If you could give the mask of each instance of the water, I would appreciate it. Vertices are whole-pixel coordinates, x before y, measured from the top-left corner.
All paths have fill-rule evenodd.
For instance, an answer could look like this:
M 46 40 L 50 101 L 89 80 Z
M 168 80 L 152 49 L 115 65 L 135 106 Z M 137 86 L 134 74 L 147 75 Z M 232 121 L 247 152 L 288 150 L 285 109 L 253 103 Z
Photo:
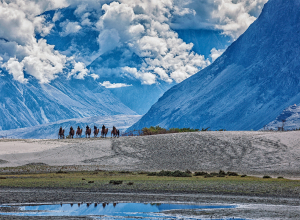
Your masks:
M 84 204 L 80 203 L 74 204 L 63 204 L 41 205 L 17 206 L 20 211 L 18 212 L 0 213 L 0 215 L 27 216 L 92 216 L 96 219 L 101 217 L 102 220 L 103 218 L 108 219 L 134 219 L 138 218 L 147 219 L 182 219 L 184 216 L 173 216 L 170 214 L 163 213 L 164 211 L 194 209 L 192 210 L 211 209 L 228 209 L 237 208 L 237 206 L 231 205 L 205 205 L 183 204 L 166 204 L 152 203 L 150 204 L 136 203 L 86 203 Z M 188 218 L 184 217 L 184 219 L 196 219 L 188 216 Z

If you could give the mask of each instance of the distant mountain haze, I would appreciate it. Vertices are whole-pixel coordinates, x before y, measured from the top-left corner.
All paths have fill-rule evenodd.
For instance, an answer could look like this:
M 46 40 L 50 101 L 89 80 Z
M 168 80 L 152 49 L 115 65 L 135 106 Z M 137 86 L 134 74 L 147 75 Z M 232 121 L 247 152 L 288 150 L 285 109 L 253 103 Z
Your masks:
M 132 126 L 129 130 L 158 125 L 166 128 L 179 127 L 204 128 L 209 127 L 213 129 L 241 130 L 260 129 L 273 120 L 286 108 L 291 105 L 300 103 L 300 9 L 300 0 L 287 1 L 283 0 L 271 0 L 266 3 L 260 16 L 247 30 L 244 34 L 239 37 L 213 64 L 167 91 L 136 124 Z

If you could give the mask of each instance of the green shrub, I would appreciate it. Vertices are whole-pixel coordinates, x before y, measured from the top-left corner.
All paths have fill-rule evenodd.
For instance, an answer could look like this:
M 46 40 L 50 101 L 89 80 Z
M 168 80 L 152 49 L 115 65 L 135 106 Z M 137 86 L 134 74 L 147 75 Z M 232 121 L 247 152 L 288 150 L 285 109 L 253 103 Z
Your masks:
M 195 171 L 194 176 L 203 176 L 209 174 L 206 172 L 196 172 Z
M 205 176 L 204 174 L 204 178 L 207 178 L 214 177 L 214 176 L 210 174 L 206 174 Z
M 266 175 L 262 177 L 265 178 L 273 178 L 271 177 L 267 175 Z
M 109 184 L 118 185 L 123 183 L 123 181 L 119 180 L 110 180 Z
M 246 175 L 241 175 L 242 178 L 248 176 Z
M 227 175 L 230 176 L 240 176 L 235 172 L 227 172 Z
M 185 172 L 185 173 L 192 174 L 192 172 L 191 171 L 187 169 Z
M 220 170 L 219 173 L 219 175 L 224 175 L 225 177 L 226 173 L 222 170 Z
M 280 176 L 276 178 L 280 179 L 284 179 L 284 177 Z
M 167 171 L 161 170 L 163 171 L 157 172 L 159 173 L 155 172 L 148 173 L 148 176 L 162 176 L 177 177 L 192 177 L 192 175 L 188 173 L 177 170 L 173 172 L 171 171 Z

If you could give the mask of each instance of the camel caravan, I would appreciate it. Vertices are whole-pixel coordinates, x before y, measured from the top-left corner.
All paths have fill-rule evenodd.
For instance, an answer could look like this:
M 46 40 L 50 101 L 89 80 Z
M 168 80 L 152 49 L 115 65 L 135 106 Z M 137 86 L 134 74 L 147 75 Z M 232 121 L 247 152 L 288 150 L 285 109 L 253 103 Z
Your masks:
M 111 137 L 118 137 L 120 136 L 120 132 L 114 125 L 113 128 L 111 132 Z M 101 131 L 101 136 L 102 138 L 106 138 L 109 129 L 104 126 L 106 125 L 103 125 Z M 92 130 L 87 124 L 85 132 L 85 137 L 89 139 L 92 133 Z M 65 130 L 61 127 L 60 128 L 58 134 L 58 139 L 64 139 L 65 137 Z M 76 132 L 76 137 L 81 139 L 83 130 L 78 125 Z M 71 125 L 70 129 L 69 134 L 66 138 L 74 138 L 75 132 L 75 131 Z M 98 126 L 94 126 L 94 131 L 93 133 L 95 138 L 98 137 L 100 131 L 101 130 L 96 127 Z

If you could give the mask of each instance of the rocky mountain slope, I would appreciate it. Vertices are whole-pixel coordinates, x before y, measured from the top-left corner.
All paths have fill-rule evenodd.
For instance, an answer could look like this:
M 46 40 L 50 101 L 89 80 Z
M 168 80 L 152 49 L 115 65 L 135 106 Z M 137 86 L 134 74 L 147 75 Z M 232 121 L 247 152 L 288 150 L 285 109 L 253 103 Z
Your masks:
M 0 82 L 0 130 L 5 130 L 33 126 L 46 123 L 53 122 L 64 119 L 88 117 L 98 115 L 116 115 L 120 114 L 133 115 L 137 114 L 126 106 L 107 89 L 101 86 L 91 78 L 83 80 L 59 78 L 53 81 L 49 84 L 41 84 L 32 78 L 28 83 L 23 84 L 13 80 L 11 76 L 7 74 L 2 74 Z
M 289 1 L 279 0 L 270 0 L 265 6 L 260 16 L 237 41 L 232 44 L 213 64 L 167 91 L 139 122 L 129 129 L 140 129 L 144 127 L 159 125 L 166 128 L 175 127 L 192 127 L 196 128 L 207 127 L 214 129 L 241 130 L 259 129 L 273 120 L 287 107 L 300 102 L 300 39 L 300 0 Z

